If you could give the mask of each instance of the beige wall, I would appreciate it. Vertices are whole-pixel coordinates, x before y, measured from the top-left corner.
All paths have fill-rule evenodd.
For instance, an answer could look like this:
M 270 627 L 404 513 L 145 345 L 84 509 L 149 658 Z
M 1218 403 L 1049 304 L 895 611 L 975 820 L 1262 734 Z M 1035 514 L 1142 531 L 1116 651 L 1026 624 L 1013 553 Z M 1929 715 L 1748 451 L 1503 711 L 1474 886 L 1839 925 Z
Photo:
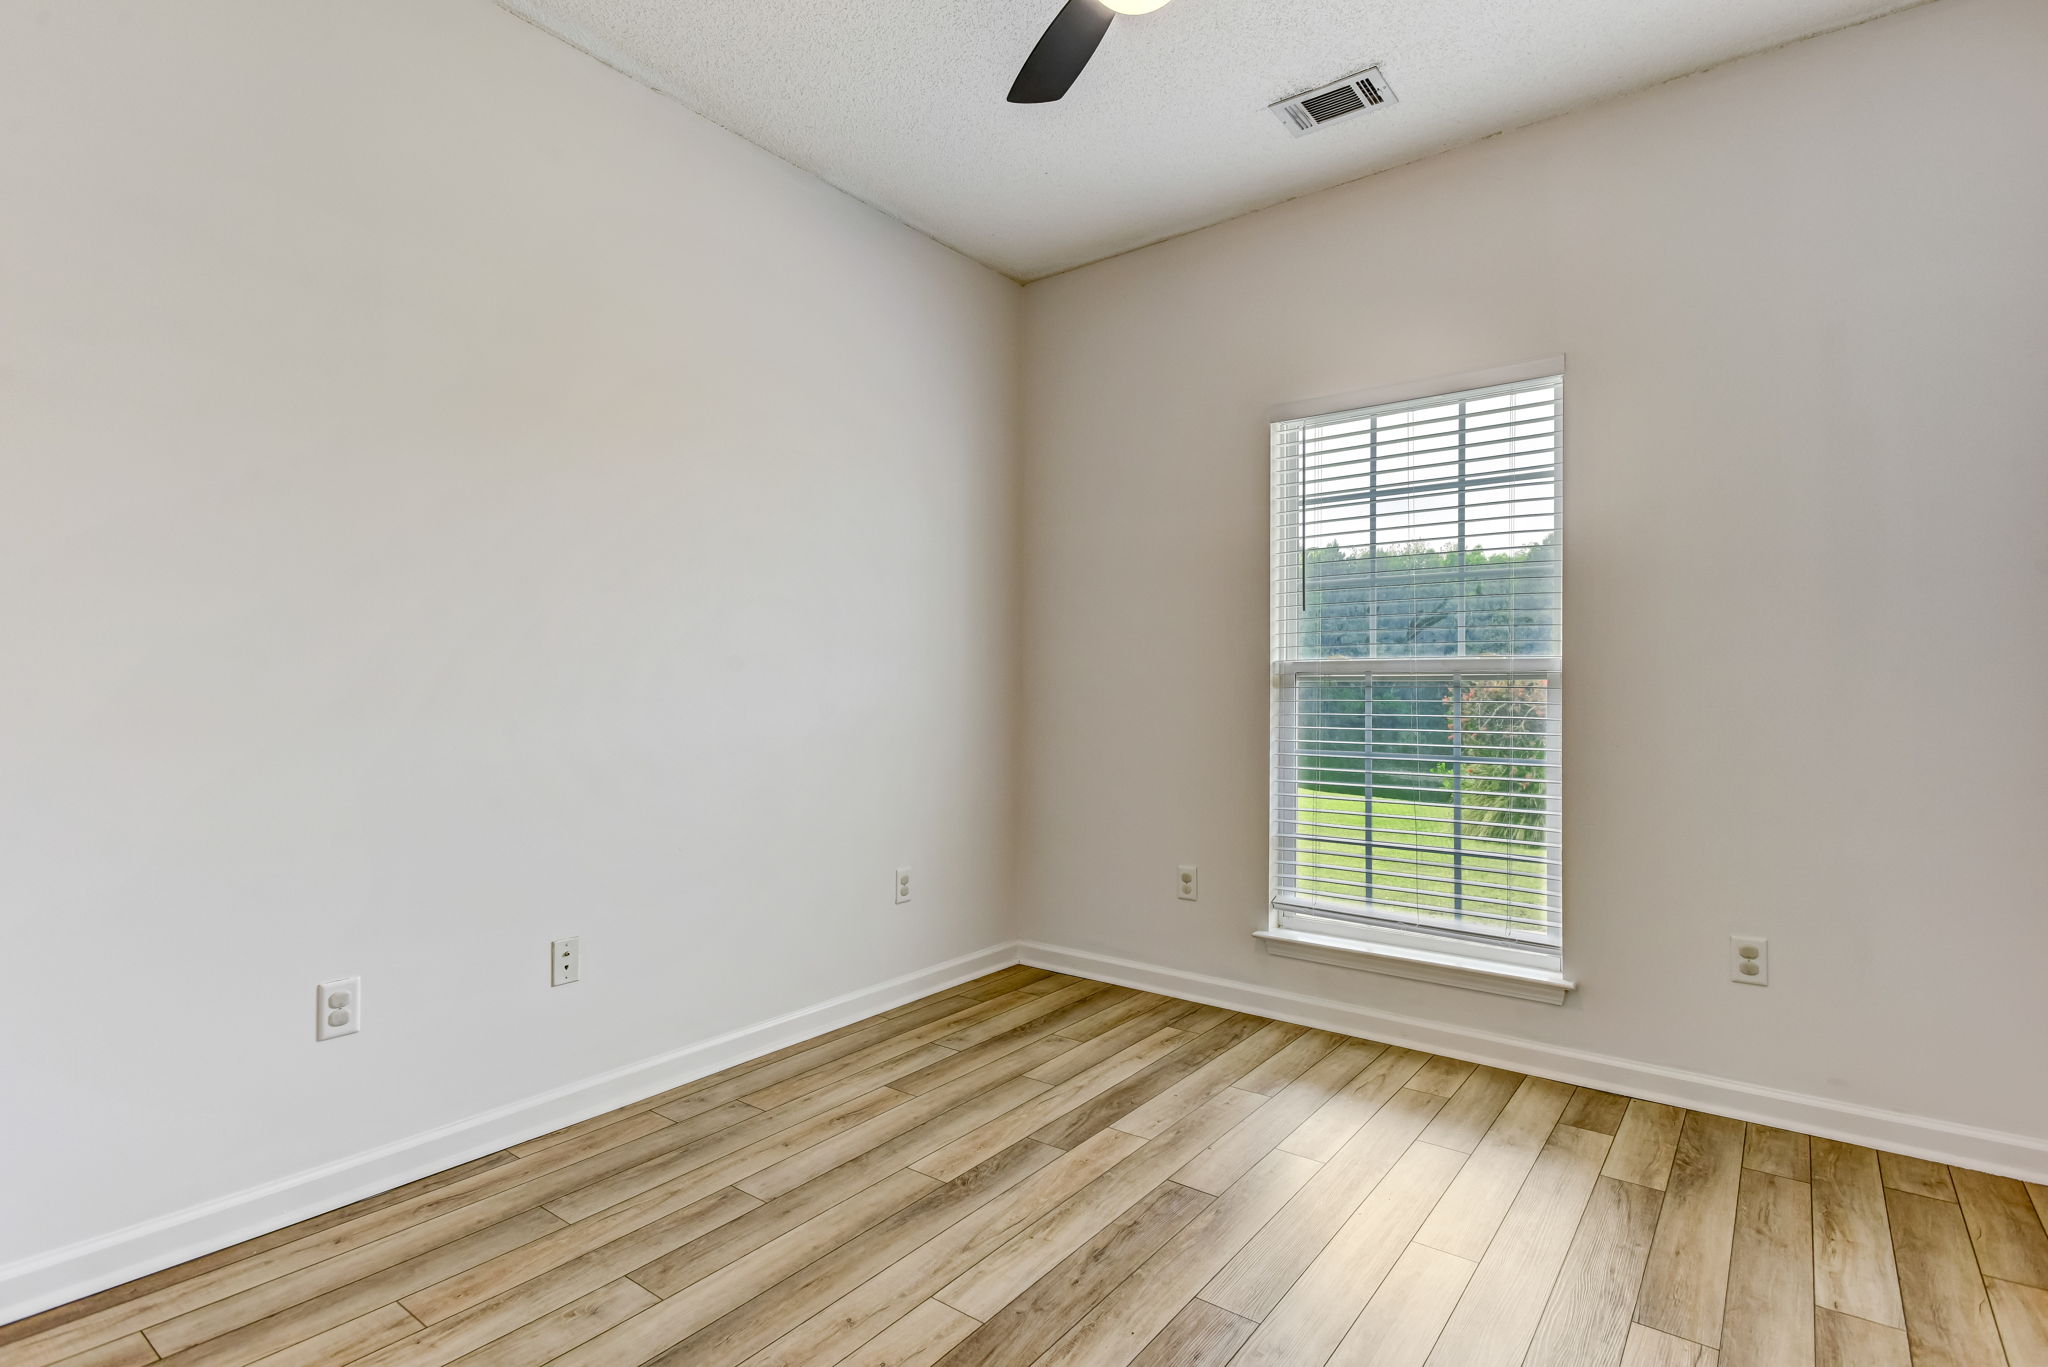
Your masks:
M 429 1169 L 635 1083 L 610 1071 L 1005 941 L 1017 288 L 479 0 L 48 0 L 0 5 L 0 697 L 0 910 L 11 961 L 0 1003 L 0 1314 Z M 313 984 L 363 974 L 364 1032 L 315 1045 Z M 584 982 L 547 988 L 548 940 L 583 936 Z M 917 870 L 915 900 L 892 902 L 893 869 Z
M 2048 1141 L 2043 841 L 2048 825 L 2048 379 L 2048 7 L 2030 0 L 1944 1 L 1757 57 L 1028 287 L 1025 710 L 1021 875 L 1024 936 L 1061 947 L 1358 1005 L 1443 1026 L 1678 1070 Z M 1266 904 L 1266 409 L 1277 403 L 1557 355 L 1568 355 L 1566 935 L 1577 993 L 1561 1008 L 1266 957 L 1251 938 Z M 1770 936 L 1774 979 L 1761 991 L 1727 980 L 1727 935 Z M 1202 867 L 1202 901 L 1176 901 L 1174 868 Z

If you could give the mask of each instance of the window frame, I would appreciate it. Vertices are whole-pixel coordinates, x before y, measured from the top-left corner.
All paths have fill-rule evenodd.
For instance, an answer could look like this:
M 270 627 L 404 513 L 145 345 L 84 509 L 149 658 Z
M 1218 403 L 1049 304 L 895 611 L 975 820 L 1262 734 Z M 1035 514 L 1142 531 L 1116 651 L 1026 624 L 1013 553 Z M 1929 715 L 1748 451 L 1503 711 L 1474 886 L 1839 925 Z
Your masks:
M 1420 403 L 1453 395 L 1566 375 L 1563 355 L 1519 364 L 1280 405 L 1268 412 L 1268 470 L 1271 483 L 1269 572 L 1268 911 L 1265 929 L 1255 933 L 1272 953 L 1555 1003 L 1576 985 L 1563 974 L 1565 907 L 1562 880 L 1564 752 L 1562 742 L 1566 405 L 1560 392 L 1553 467 L 1560 623 L 1557 654 L 1547 656 L 1421 656 L 1366 658 L 1286 659 L 1278 647 L 1293 637 L 1303 614 L 1300 559 L 1304 550 L 1299 499 L 1290 502 L 1290 483 L 1281 459 L 1281 431 L 1288 424 L 1359 410 Z M 1549 748 L 1558 776 L 1550 788 L 1549 838 L 1556 841 L 1559 862 L 1548 874 L 1549 933 L 1543 935 L 1483 933 L 1424 922 L 1419 916 L 1376 917 L 1336 903 L 1319 912 L 1314 899 L 1295 892 L 1282 900 L 1284 858 L 1295 838 L 1284 827 L 1298 818 L 1283 740 L 1292 727 L 1298 680 L 1313 677 L 1485 675 L 1489 664 L 1544 676 L 1555 700 L 1548 710 Z

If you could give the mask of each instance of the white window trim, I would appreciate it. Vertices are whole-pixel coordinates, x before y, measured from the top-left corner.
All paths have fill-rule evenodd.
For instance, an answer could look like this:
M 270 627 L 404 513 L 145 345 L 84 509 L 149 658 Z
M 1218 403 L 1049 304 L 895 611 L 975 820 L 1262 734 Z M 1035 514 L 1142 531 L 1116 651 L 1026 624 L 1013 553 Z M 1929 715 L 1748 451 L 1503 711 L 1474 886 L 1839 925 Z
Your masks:
M 1532 361 L 1284 403 L 1273 406 L 1267 413 L 1268 424 L 1433 397 L 1462 391 L 1523 382 L 1565 373 L 1566 357 L 1561 354 Z
M 1268 929 L 1253 932 L 1270 954 L 1557 1005 L 1578 985 L 1563 972 L 1554 954 L 1528 954 L 1523 962 L 1509 962 L 1507 956 L 1496 957 L 1494 947 L 1475 945 L 1459 951 L 1446 947 L 1453 942 L 1446 936 L 1427 933 L 1412 934 L 1393 927 L 1346 926 L 1316 931 L 1294 928 L 1295 916 L 1275 911 Z
M 1527 950 L 1497 942 L 1479 942 L 1448 934 L 1316 916 L 1311 908 L 1284 906 L 1270 896 L 1267 928 L 1254 933 L 1270 954 L 1550 1004 L 1562 1004 L 1578 983 L 1563 972 L 1562 944 L 1532 944 Z M 1566 374 L 1566 357 L 1559 355 L 1532 361 L 1275 405 L 1267 414 L 1270 424 Z M 1370 668 L 1382 672 L 1408 667 L 1422 673 L 1427 663 L 1442 671 L 1443 659 L 1431 656 L 1408 666 L 1406 661 L 1374 660 Z M 1360 660 L 1329 661 L 1328 673 L 1357 672 Z M 1295 674 L 1326 672 L 1323 663 L 1290 665 Z M 1561 673 L 1562 660 L 1550 661 L 1552 673 Z M 1562 461 L 1564 437 L 1561 424 L 1559 452 Z

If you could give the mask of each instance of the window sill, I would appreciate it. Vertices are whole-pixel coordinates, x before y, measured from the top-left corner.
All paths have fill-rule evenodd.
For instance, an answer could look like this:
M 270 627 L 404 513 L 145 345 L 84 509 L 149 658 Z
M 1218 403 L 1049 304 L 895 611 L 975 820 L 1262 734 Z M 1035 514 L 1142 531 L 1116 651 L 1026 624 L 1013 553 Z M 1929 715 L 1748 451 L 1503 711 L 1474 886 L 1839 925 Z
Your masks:
M 1272 929 L 1254 932 L 1270 954 L 1557 1005 L 1577 986 L 1560 972 L 1491 962 L 1451 952 L 1384 945 L 1293 930 Z

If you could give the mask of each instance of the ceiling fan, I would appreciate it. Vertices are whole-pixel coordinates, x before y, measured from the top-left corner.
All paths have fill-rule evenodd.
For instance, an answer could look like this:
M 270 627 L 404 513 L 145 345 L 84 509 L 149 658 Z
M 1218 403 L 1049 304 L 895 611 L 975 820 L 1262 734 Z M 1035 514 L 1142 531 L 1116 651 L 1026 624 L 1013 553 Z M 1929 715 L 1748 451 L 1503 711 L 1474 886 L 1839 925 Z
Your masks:
M 1025 61 L 1007 97 L 1011 103 L 1039 103 L 1057 101 L 1064 96 L 1085 67 L 1116 15 L 1146 14 L 1163 6 L 1169 0 L 1067 0 Z

